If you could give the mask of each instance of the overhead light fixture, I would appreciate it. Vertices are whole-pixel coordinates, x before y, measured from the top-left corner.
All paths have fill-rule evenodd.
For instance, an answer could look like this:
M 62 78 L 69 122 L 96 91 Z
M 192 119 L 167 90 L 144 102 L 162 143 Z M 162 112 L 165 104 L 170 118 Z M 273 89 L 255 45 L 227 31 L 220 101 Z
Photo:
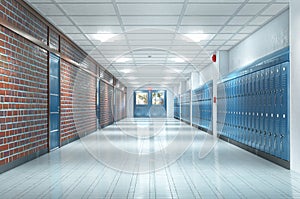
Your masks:
M 176 58 L 171 58 L 170 60 L 177 63 L 183 63 L 186 61 L 183 59 L 178 57 Z
M 129 73 L 133 71 L 130 69 L 123 69 L 119 71 L 123 73 Z
M 102 41 L 100 42 L 105 42 L 109 41 L 109 40 L 117 35 L 118 34 L 107 33 L 103 32 L 103 33 L 92 34 L 88 34 L 90 38 L 90 39 L 97 40 Z
M 195 42 L 199 42 L 203 40 L 207 40 L 208 39 L 210 35 L 208 34 L 200 34 L 194 33 L 196 34 L 184 34 L 184 36 L 188 37 L 190 39 Z
M 116 60 L 116 63 L 122 63 L 127 62 L 131 60 L 131 58 L 120 58 Z

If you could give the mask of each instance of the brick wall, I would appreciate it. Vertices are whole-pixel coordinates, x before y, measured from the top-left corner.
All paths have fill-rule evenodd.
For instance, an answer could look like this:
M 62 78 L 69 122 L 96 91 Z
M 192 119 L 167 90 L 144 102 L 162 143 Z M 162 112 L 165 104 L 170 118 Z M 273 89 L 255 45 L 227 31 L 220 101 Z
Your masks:
M 0 26 L 0 173 L 38 156 L 48 151 L 48 52 L 54 50 L 61 51 L 61 93 L 61 144 L 64 145 L 76 139 L 81 135 L 96 131 L 96 77 L 71 64 L 66 61 L 71 60 L 84 66 L 84 68 L 97 76 L 100 70 L 97 64 L 77 47 L 56 30 L 51 25 L 44 23 L 46 19 L 41 19 L 35 12 L 26 6 L 23 1 L 11 0 L 0 0 L 0 17 L 5 23 Z M 30 35 L 49 47 L 47 47 L 34 40 L 30 41 L 25 39 L 26 35 Z M 114 78 L 110 73 L 105 73 L 103 78 L 110 82 Z M 110 109 L 106 114 L 110 122 L 112 118 Z M 107 86 L 107 91 L 113 90 L 113 86 Z M 5 28 L 5 24 L 9 24 L 7 27 L 11 29 Z M 18 34 L 13 33 L 18 29 Z M 108 97 L 113 99 L 113 95 Z M 48 33 L 50 37 L 48 42 Z
M 0 7 L 0 17 L 4 20 L 37 39 L 46 44 L 47 44 L 47 26 L 38 18 L 31 13 L 23 6 L 19 3 L 19 0 L 1 0 Z
M 80 64 L 84 65 L 85 68 L 95 74 L 97 74 L 97 68 L 96 64 L 92 63 L 92 62 L 88 57 L 88 56 L 80 52 L 80 50 L 70 43 L 64 39 L 62 39 L 61 42 L 61 54 L 67 57 Z
M 83 135 L 86 133 L 90 133 L 96 131 L 96 94 L 95 96 L 96 88 L 96 79 L 90 75 L 77 68 L 73 66 L 67 62 L 62 60 L 61 63 L 61 142 L 65 144 L 73 140 L 78 138 L 79 135 Z
M 0 26 L 0 110 L 0 165 L 11 162 L 18 159 L 40 151 L 47 148 L 47 127 L 48 123 L 47 118 L 48 107 L 47 91 L 47 77 L 47 52 L 45 51 L 5 28 Z

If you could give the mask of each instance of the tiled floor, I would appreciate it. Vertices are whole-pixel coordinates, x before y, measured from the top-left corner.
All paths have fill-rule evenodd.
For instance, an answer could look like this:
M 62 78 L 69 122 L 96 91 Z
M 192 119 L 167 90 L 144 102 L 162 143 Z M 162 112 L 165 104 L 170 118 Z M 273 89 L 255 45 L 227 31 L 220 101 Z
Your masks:
M 300 175 L 275 165 L 227 143 L 219 140 L 213 149 L 213 140 L 210 136 L 198 130 L 176 120 L 171 119 L 165 120 L 127 119 L 102 131 L 97 132 L 32 161 L 0 175 L 0 198 L 6 199 L 13 198 L 100 198 L 230 198 L 300 198 Z M 180 153 L 187 148 L 185 154 Z

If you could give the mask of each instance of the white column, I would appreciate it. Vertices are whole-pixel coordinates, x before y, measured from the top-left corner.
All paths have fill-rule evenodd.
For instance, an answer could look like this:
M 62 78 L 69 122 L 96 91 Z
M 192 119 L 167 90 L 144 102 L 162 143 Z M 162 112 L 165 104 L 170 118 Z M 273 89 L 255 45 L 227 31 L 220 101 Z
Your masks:
M 299 123 L 300 115 L 300 73 L 300 36 L 299 38 L 300 32 L 300 11 L 299 13 L 300 7 L 300 0 L 291 0 L 290 3 L 290 48 L 291 54 L 290 59 L 291 57 L 290 76 L 290 134 L 290 157 L 291 169 L 295 171 L 300 173 L 300 121 Z

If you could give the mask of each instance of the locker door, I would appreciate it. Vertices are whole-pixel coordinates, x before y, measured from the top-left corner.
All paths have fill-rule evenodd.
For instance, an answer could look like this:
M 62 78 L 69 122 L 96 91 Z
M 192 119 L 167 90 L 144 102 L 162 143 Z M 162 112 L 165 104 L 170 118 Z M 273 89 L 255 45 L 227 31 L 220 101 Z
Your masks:
M 270 95 L 271 93 L 270 102 L 270 116 L 269 128 L 267 134 L 267 141 L 266 152 L 272 154 L 274 154 L 275 153 L 271 150 L 274 139 L 273 141 L 274 136 L 273 135 L 276 116 L 275 109 L 276 98 L 275 81 L 275 68 L 274 66 L 270 68 Z
M 288 95 L 287 96 L 288 90 L 288 72 L 289 62 L 282 64 L 281 69 L 281 79 L 282 97 L 281 101 L 282 113 L 281 129 L 280 142 L 281 159 L 289 160 L 289 141 L 288 122 L 288 109 L 287 105 Z

